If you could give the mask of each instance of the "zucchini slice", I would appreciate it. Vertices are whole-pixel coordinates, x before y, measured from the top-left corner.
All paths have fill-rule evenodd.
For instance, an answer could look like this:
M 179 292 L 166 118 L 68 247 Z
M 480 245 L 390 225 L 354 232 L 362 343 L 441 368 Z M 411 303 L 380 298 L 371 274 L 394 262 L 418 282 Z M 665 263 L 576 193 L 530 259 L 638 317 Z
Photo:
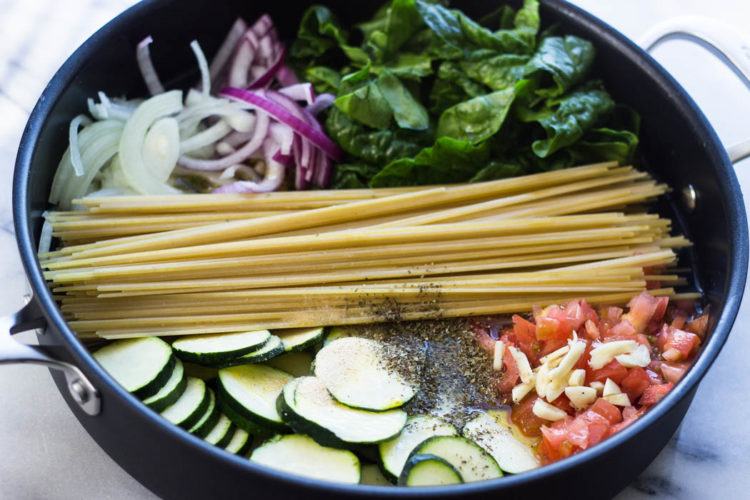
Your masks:
M 540 464 L 531 448 L 515 439 L 507 427 L 501 425 L 493 415 L 482 411 L 480 414 L 464 425 L 463 432 L 464 436 L 474 441 L 492 456 L 504 472 L 516 474 L 537 468 Z
M 184 367 L 181 361 L 177 359 L 171 375 L 166 383 L 159 392 L 143 401 L 147 405 L 157 412 L 161 412 L 169 406 L 176 402 L 184 392 L 187 385 L 187 379 L 184 375 Z
M 218 447 L 223 448 L 229 444 L 234 432 L 234 427 L 230 419 L 223 413 L 219 412 L 219 416 L 218 420 L 214 426 L 210 431 L 203 439 L 207 442 Z
M 218 421 L 220 415 L 214 391 L 208 387 L 209 399 L 209 405 L 205 413 L 195 425 L 189 429 L 189 432 L 201 438 L 204 438 L 211 431 Z
M 284 349 L 283 344 L 280 338 L 272 334 L 268 341 L 259 349 L 248 354 L 227 360 L 215 365 L 218 368 L 225 368 L 235 366 L 246 365 L 266 361 L 279 355 L 284 353 Z
M 93 356 L 110 375 L 128 391 L 142 399 L 148 398 L 158 393 L 168 380 L 172 374 L 175 361 L 171 346 L 158 337 L 143 337 L 134 339 L 119 340 L 103 347 L 95 352 Z
M 269 437 L 275 434 L 274 430 L 262 427 L 255 422 L 249 420 L 238 413 L 233 406 L 228 403 L 226 395 L 220 391 L 217 395 L 217 400 L 220 411 L 228 417 L 236 427 L 252 435 L 264 437 Z
M 361 474 L 359 459 L 350 451 L 321 446 L 308 436 L 302 435 L 285 435 L 274 437 L 254 450 L 250 457 L 251 461 L 276 469 L 304 476 L 328 481 L 353 484 L 359 483 Z
M 417 389 L 405 381 L 399 374 L 384 367 L 381 351 L 383 347 L 380 342 L 362 338 L 350 337 L 336 340 L 323 347 L 316 355 L 314 365 L 314 372 L 335 399 L 344 404 L 356 408 L 377 411 L 387 410 L 401 406 L 414 396 Z
M 278 401 L 279 411 L 282 417 L 296 432 L 309 435 L 324 446 L 347 447 L 353 444 L 374 444 L 388 440 L 399 434 L 404 426 L 407 416 L 403 410 L 391 410 L 383 412 L 373 412 L 351 408 L 340 403 L 333 399 L 323 383 L 317 377 L 303 377 L 294 380 L 284 388 Z
M 263 428 L 279 431 L 288 431 L 288 427 L 282 420 L 276 408 L 276 401 L 284 386 L 294 377 L 286 372 L 265 365 L 253 364 L 220 369 L 218 375 L 219 385 L 218 385 L 221 396 L 232 410 L 241 417 Z
M 250 448 L 252 447 L 253 437 L 246 431 L 240 428 L 236 428 L 234 433 L 230 441 L 225 448 L 228 452 L 239 455 L 244 455 L 249 452 Z
M 467 438 L 456 436 L 437 436 L 428 439 L 421 444 L 412 452 L 412 456 L 420 454 L 434 455 L 443 459 L 456 469 L 464 482 L 470 482 L 503 477 L 502 471 L 493 457 L 487 453 L 479 445 Z
M 307 352 L 289 352 L 271 359 L 265 362 L 266 365 L 285 371 L 296 377 L 308 376 L 312 374 L 312 366 L 313 356 Z
M 210 393 L 204 381 L 200 379 L 192 377 L 188 377 L 185 391 L 176 402 L 161 412 L 162 416 L 172 423 L 186 429 L 191 429 L 204 415 L 210 404 Z
M 190 335 L 179 338 L 172 343 L 172 347 L 178 357 L 187 361 L 207 365 L 215 365 L 227 360 L 236 358 L 259 349 L 270 339 L 271 333 L 267 330 L 258 330 L 245 332 L 198 335 Z
M 203 379 L 205 381 L 207 381 L 217 377 L 218 369 L 213 367 L 205 366 L 197 364 L 184 361 L 183 364 L 186 376 L 191 376 Z
M 360 484 L 378 485 L 385 486 L 392 486 L 392 484 L 385 476 L 378 465 L 374 464 L 361 465 L 361 471 Z
M 328 328 L 327 332 L 323 341 L 323 346 L 327 345 L 331 342 L 340 338 L 356 337 L 358 329 L 354 326 L 336 326 Z
M 454 436 L 459 435 L 455 427 L 436 417 L 424 415 L 409 417 L 404 428 L 397 438 L 379 444 L 379 454 L 384 474 L 393 482 L 397 481 L 410 454 L 421 443 L 432 436 Z
M 463 483 L 462 477 L 453 465 L 444 459 L 434 455 L 428 454 L 417 454 L 410 457 L 405 464 L 401 475 L 398 480 L 398 484 L 402 486 L 431 486 L 457 484 Z
M 273 334 L 277 336 L 281 339 L 286 352 L 293 352 L 302 351 L 314 346 L 322 339 L 324 330 L 323 327 L 316 327 L 312 328 L 301 328 L 278 330 L 274 330 Z

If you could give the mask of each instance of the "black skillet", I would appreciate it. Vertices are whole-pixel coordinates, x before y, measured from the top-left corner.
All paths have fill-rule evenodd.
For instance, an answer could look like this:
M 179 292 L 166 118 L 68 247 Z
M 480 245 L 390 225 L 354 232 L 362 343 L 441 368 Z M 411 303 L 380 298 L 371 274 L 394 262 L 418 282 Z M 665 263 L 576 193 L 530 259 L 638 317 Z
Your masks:
M 640 165 L 674 188 L 678 225 L 696 243 L 690 258 L 712 314 L 710 335 L 692 369 L 666 398 L 637 422 L 606 441 L 569 459 L 520 475 L 485 482 L 435 489 L 415 489 L 336 485 L 266 469 L 214 447 L 166 422 L 128 393 L 97 365 L 65 322 L 44 281 L 35 252 L 54 168 L 66 146 L 68 122 L 85 108 L 85 99 L 100 90 L 132 96 L 146 95 L 135 63 L 134 46 L 149 34 L 160 42 L 154 46 L 155 62 L 164 80 L 183 84 L 195 75 L 188 43 L 196 37 L 210 56 L 237 15 L 251 21 L 264 11 L 271 14 L 283 36 L 292 37 L 306 1 L 193 0 L 153 0 L 137 4 L 101 29 L 75 52 L 52 79 L 30 117 L 18 151 L 13 188 L 13 208 L 18 247 L 34 294 L 30 303 L 16 315 L 16 332 L 36 328 L 44 353 L 18 344 L 0 335 L 0 363 L 17 361 L 42 362 L 59 369 L 51 373 L 68 405 L 84 427 L 118 464 L 158 495 L 171 498 L 296 497 L 329 498 L 384 497 L 429 497 L 478 498 L 490 495 L 505 498 L 531 498 L 552 493 L 559 497 L 604 498 L 614 495 L 646 467 L 670 439 L 685 414 L 700 381 L 724 344 L 738 310 L 746 276 L 748 241 L 743 199 L 729 158 L 710 125 L 684 90 L 649 56 L 617 32 L 581 10 L 559 0 L 542 0 L 541 16 L 546 25 L 559 23 L 559 30 L 592 40 L 598 51 L 595 69 L 616 99 L 629 104 L 642 115 Z M 334 0 L 327 2 L 346 22 L 364 19 L 378 6 L 374 3 Z M 455 4 L 474 17 L 490 10 L 496 2 L 468 0 Z M 688 193 L 688 203 L 683 203 L 682 193 Z

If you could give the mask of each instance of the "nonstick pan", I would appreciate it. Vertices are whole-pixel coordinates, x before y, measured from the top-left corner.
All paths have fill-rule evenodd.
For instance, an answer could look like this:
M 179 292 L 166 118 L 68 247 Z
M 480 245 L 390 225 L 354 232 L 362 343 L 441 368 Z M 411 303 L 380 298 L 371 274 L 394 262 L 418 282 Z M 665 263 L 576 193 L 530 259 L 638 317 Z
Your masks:
M 677 225 L 695 244 L 685 257 L 695 270 L 695 285 L 702 291 L 712 314 L 710 333 L 696 362 L 677 386 L 651 411 L 620 433 L 580 454 L 534 471 L 497 480 L 436 489 L 336 485 L 267 469 L 214 447 L 172 425 L 127 393 L 96 363 L 65 322 L 45 282 L 35 253 L 54 169 L 66 146 L 68 122 L 85 108 L 85 99 L 100 90 L 133 96 L 146 94 L 134 58 L 134 45 L 148 34 L 173 47 L 185 47 L 196 37 L 209 55 L 214 52 L 237 15 L 252 20 L 265 11 L 273 17 L 283 37 L 292 37 L 307 1 L 193 0 L 157 0 L 140 2 L 104 27 L 75 52 L 52 79 L 30 117 L 18 151 L 13 188 L 13 209 L 18 247 L 34 295 L 29 304 L 14 317 L 12 333 L 36 328 L 41 347 L 36 349 L 16 343 L 5 331 L 0 332 L 0 362 L 34 362 L 48 365 L 62 395 L 85 429 L 115 461 L 152 491 L 165 498 L 227 498 L 271 495 L 275 498 L 437 497 L 472 498 L 503 494 L 503 498 L 530 498 L 547 494 L 603 499 L 617 493 L 651 462 L 677 429 L 701 380 L 724 344 L 738 310 L 746 276 L 748 243 L 746 217 L 741 193 L 729 158 L 709 123 L 684 90 L 650 56 L 605 24 L 562 0 L 542 0 L 541 15 L 545 25 L 592 40 L 598 51 L 595 70 L 615 98 L 635 108 L 643 116 L 638 164 L 674 189 L 667 209 Z M 195 76 L 184 71 L 194 66 L 191 53 L 187 50 L 155 61 L 164 80 L 180 84 Z M 326 1 L 346 22 L 364 19 L 380 5 L 376 2 Z M 491 10 L 496 2 L 464 0 L 458 6 L 473 17 Z

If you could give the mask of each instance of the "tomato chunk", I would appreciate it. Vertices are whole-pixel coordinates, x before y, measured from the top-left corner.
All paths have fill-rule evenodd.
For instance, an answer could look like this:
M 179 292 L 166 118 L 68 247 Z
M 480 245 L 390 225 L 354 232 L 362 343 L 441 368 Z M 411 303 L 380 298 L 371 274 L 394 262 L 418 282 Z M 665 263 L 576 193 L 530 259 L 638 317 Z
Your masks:
M 503 394 L 508 394 L 520 379 L 519 370 L 515 360 L 511 354 L 509 349 L 506 349 L 503 358 L 503 362 L 504 372 L 498 384 L 498 390 Z
M 667 383 L 665 384 L 652 385 L 648 387 L 638 401 L 638 404 L 645 406 L 651 406 L 657 403 L 673 388 L 674 384 L 672 383 Z
M 611 424 L 619 423 L 622 419 L 621 413 L 617 406 L 614 405 L 602 398 L 598 398 L 587 411 L 593 412 L 605 418 Z
M 600 369 L 591 371 L 587 374 L 586 381 L 587 384 L 593 382 L 600 382 L 604 383 L 608 378 L 619 385 L 621 382 L 628 374 L 628 369 L 615 360 L 614 360 L 609 363 Z
M 665 323 L 657 338 L 657 345 L 660 349 L 665 360 L 674 362 L 686 360 L 689 358 L 692 352 L 700 343 L 700 339 L 696 334 L 678 329 L 666 324 Z
M 651 384 L 651 379 L 646 371 L 640 367 L 634 367 L 629 369 L 626 377 L 621 381 L 620 386 L 623 392 L 627 394 L 631 402 L 637 400 Z

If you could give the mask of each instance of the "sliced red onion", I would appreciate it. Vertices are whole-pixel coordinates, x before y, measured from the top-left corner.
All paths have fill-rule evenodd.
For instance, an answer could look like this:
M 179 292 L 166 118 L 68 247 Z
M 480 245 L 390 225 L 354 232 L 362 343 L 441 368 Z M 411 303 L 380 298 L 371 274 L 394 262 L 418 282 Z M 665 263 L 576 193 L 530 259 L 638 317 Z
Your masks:
M 278 145 L 279 150 L 282 155 L 287 156 L 292 155 L 292 148 L 295 136 L 293 130 L 287 126 L 280 123 L 271 123 L 269 131 L 269 135 Z
M 321 154 L 318 157 L 318 162 L 315 168 L 315 183 L 318 187 L 323 188 L 327 188 L 329 184 L 332 173 L 332 168 L 331 159 L 327 155 Z
M 279 188 L 284 179 L 286 169 L 284 165 L 274 160 L 271 151 L 264 148 L 266 163 L 265 176 L 261 182 L 245 181 L 238 181 L 218 188 L 213 191 L 215 193 L 238 193 L 261 192 L 267 192 L 274 191 Z M 273 148 L 270 144 L 267 148 Z
M 221 96 L 244 101 L 254 105 L 257 109 L 266 113 L 281 122 L 289 126 L 297 133 L 311 142 L 334 160 L 339 161 L 342 155 L 341 151 L 338 146 L 334 143 L 318 128 L 305 120 L 304 110 L 286 96 L 272 91 L 258 91 L 271 96 L 281 96 L 297 108 L 294 113 L 288 108 L 268 99 L 255 92 L 228 87 L 221 90 Z M 317 127 L 321 126 L 316 122 Z
M 284 63 L 287 53 L 285 48 L 282 46 L 276 59 L 268 69 L 248 87 L 252 89 L 264 87 L 271 82 L 276 75 L 278 71 Z
M 294 72 L 287 66 L 283 65 L 277 73 L 276 77 L 279 83 L 284 87 L 286 87 L 300 83 L 298 79 Z
M 138 65 L 145 83 L 151 95 L 162 94 L 165 90 L 155 70 L 150 54 L 149 46 L 153 41 L 152 37 L 148 36 L 141 41 L 137 46 L 136 55 Z
M 308 105 L 312 105 L 316 99 L 313 87 L 311 83 L 299 83 L 291 86 L 283 87 L 277 91 L 297 101 L 306 101 Z
M 322 93 L 316 97 L 314 102 L 310 104 L 305 108 L 311 115 L 315 116 L 332 105 L 337 96 L 329 93 Z
M 262 14 L 256 21 L 249 29 L 251 31 L 259 38 L 266 36 L 267 32 L 273 27 L 273 23 L 271 17 L 267 14 Z
M 282 164 L 288 167 L 293 165 L 294 161 L 294 157 L 291 155 L 283 155 L 279 149 L 272 157 L 273 160 Z M 321 155 L 324 156 L 326 155 Z
M 305 190 L 309 185 L 305 179 L 306 175 L 306 168 L 303 164 L 301 157 L 302 143 L 307 141 L 301 140 L 296 140 L 293 145 L 293 156 L 296 167 L 295 176 L 295 189 L 300 190 Z
M 241 41 L 236 51 L 232 62 L 229 68 L 227 82 L 229 86 L 243 87 L 247 86 L 248 80 L 248 73 L 256 54 L 258 43 L 257 39 L 252 32 L 247 31 Z
M 224 72 L 229 61 L 243 35 L 247 29 L 247 25 L 243 19 L 238 18 L 234 23 L 222 44 L 211 62 L 209 69 L 212 85 L 216 85 L 218 80 Z
M 233 153 L 220 159 L 212 160 L 197 159 L 182 155 L 178 162 L 182 166 L 191 170 L 212 171 L 223 170 L 248 158 L 261 146 L 268 132 L 270 121 L 269 117 L 263 113 L 258 113 L 252 137 L 244 146 Z

